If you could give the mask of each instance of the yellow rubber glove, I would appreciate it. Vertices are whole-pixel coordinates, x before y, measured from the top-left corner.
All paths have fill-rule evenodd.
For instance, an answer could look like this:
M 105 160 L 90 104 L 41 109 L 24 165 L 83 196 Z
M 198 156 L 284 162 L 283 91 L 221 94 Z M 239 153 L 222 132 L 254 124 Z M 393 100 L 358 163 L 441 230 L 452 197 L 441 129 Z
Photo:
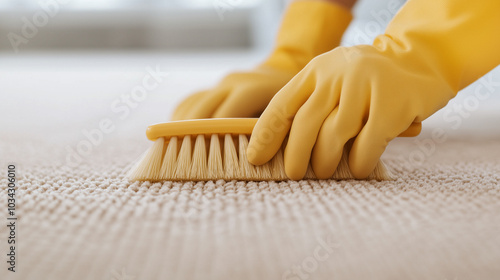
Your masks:
M 173 120 L 219 117 L 250 117 L 259 116 L 276 93 L 314 57 L 338 46 L 344 32 L 352 18 L 350 11 L 342 6 L 323 1 L 296 1 L 291 4 L 286 12 L 278 35 L 275 49 L 266 61 L 251 71 L 235 73 L 228 75 L 213 89 L 197 93 L 184 100 L 176 109 L 173 115 Z
M 373 170 L 389 141 L 404 131 L 414 122 L 421 122 L 441 108 L 462 89 L 492 69 L 500 63 L 500 0 L 471 1 L 465 0 L 409 0 L 390 23 L 385 34 L 378 36 L 372 45 L 357 46 L 349 48 L 339 48 L 315 58 L 274 97 L 254 128 L 247 152 L 249 161 L 257 165 L 267 162 L 281 146 L 287 134 L 290 133 L 284 155 L 286 175 L 295 180 L 303 178 L 310 160 L 314 173 L 320 178 L 329 178 L 336 170 L 344 145 L 349 139 L 356 137 L 349 155 L 349 167 L 356 178 L 366 178 Z

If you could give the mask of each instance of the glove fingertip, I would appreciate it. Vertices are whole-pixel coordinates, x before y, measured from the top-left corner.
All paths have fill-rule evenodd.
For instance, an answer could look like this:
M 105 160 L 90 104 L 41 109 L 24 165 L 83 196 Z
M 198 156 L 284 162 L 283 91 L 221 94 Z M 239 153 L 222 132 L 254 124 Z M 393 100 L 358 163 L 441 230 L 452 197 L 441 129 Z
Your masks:
M 272 143 L 263 142 L 261 138 L 254 136 L 257 134 L 252 134 L 251 139 L 250 137 L 249 145 L 247 149 L 247 158 L 250 163 L 254 165 L 261 165 L 266 163 L 272 159 L 280 148 L 282 141 L 276 141 Z
M 271 160 L 266 157 L 267 152 L 265 150 L 259 151 L 255 148 L 255 144 L 254 146 L 250 141 L 250 143 L 247 149 L 247 158 L 250 163 L 254 165 L 261 165 Z
M 378 162 L 381 155 L 385 149 L 385 147 L 381 147 L 379 150 L 374 147 L 368 148 L 367 142 L 362 140 L 364 139 L 361 134 L 354 142 L 349 154 L 349 167 L 352 174 L 356 179 L 365 179 L 372 173 L 376 166 Z

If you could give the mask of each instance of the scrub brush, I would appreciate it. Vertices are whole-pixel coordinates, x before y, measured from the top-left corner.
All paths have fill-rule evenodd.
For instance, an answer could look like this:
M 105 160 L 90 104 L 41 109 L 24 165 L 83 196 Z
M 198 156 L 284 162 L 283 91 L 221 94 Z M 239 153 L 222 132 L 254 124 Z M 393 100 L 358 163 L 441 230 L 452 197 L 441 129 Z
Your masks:
M 285 173 L 283 157 L 284 145 L 268 163 L 259 166 L 255 166 L 249 163 L 246 156 L 246 152 L 250 135 L 258 119 L 254 118 L 227 118 L 225 119 L 207 119 L 176 121 L 152 125 L 147 128 L 147 137 L 154 142 L 153 146 L 147 151 L 139 162 L 129 171 L 128 176 L 131 180 L 150 181 L 172 180 L 177 181 L 200 181 L 221 179 L 228 180 L 261 181 L 276 180 L 289 180 Z M 336 171 L 331 179 L 354 179 L 348 167 L 348 152 L 352 143 L 348 143 L 344 149 L 344 153 Z M 380 160 L 375 169 L 367 179 L 386 180 L 392 179 L 392 175 Z M 420 132 L 421 124 L 414 124 L 407 130 L 399 136 L 415 136 Z M 304 179 L 316 179 L 310 165 Z

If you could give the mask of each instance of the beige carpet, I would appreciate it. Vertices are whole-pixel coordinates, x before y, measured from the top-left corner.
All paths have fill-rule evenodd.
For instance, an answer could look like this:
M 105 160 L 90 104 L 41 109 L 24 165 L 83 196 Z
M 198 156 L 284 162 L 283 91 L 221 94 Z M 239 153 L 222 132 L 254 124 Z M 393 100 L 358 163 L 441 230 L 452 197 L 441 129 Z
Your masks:
M 0 125 L 0 253 L 0 279 L 67 280 L 134 280 L 165 279 L 171 280 L 268 279 L 356 279 L 429 279 L 433 280 L 500 279 L 500 132 L 498 125 L 500 118 L 500 87 L 465 117 L 453 113 L 453 123 L 440 115 L 425 123 L 422 135 L 415 139 L 396 139 L 383 156 L 398 178 L 394 181 L 382 182 L 371 181 L 205 182 L 132 183 L 124 179 L 123 172 L 150 144 L 144 136 L 144 125 L 164 119 L 180 96 L 172 93 L 193 91 L 193 76 L 198 81 L 215 79 L 212 69 L 182 72 L 186 63 L 176 56 L 169 58 L 120 57 L 102 62 L 103 71 L 99 66 L 100 58 L 78 60 L 81 65 L 72 70 L 66 70 L 73 60 L 50 57 L 38 63 L 37 57 L 4 59 L 0 68 L 0 85 L 3 93 L 0 111 L 5 114 Z M 123 121 L 109 109 L 114 100 L 141 82 L 145 66 L 157 63 L 173 70 L 171 77 Z M 6 180 L 8 162 L 15 164 L 18 178 L 16 244 L 16 273 L 8 272 L 7 255 L 8 244 Z M 75 148 L 84 138 L 80 129 L 93 129 L 102 118 L 110 118 L 116 123 L 116 131 L 110 133 L 75 167 L 67 168 L 68 147 Z M 432 141 L 432 134 L 445 127 L 446 142 Z M 133 61 L 137 72 L 120 72 L 121 68 Z M 210 57 L 204 65 L 216 65 L 216 58 Z M 455 104 L 468 104 L 464 94 Z M 198 57 L 189 60 L 194 65 L 200 64 Z M 54 71 L 47 70 L 44 65 L 53 65 Z
M 132 183 L 123 178 L 122 171 L 150 143 L 135 137 L 101 145 L 83 164 L 69 171 L 63 169 L 66 152 L 54 143 L 41 141 L 34 147 L 32 142 L 9 139 L 1 144 L 2 158 L 15 162 L 19 179 L 18 194 L 18 264 L 15 273 L 8 272 L 6 262 L 1 262 L 0 279 L 441 279 L 499 279 L 500 270 L 500 138 L 465 140 L 450 139 L 444 144 L 439 144 L 422 166 L 405 160 L 418 148 L 412 140 L 405 139 L 392 144 L 385 158 L 396 173 L 398 180 L 391 182 L 361 181 L 238 182 Z M 6 206 L 6 167 L 3 163 L 1 210 L 4 218 Z M 6 249 L 7 226 L 0 228 L 2 252 Z

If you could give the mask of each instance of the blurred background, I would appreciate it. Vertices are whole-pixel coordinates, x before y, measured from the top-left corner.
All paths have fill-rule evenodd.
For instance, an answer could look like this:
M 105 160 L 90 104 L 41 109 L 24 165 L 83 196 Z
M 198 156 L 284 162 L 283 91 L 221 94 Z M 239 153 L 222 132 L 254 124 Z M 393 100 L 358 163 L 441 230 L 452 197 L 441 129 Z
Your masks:
M 288 3 L 284 0 L 118 0 L 2 0 L 0 4 L 0 33 L 2 39 L 0 45 L 1 51 L 54 50 L 169 50 L 190 49 L 199 50 L 229 48 L 244 48 L 269 47 L 283 10 Z M 365 26 L 364 34 L 359 34 L 358 38 L 348 32 L 346 40 L 350 43 L 370 43 L 373 37 L 382 32 L 388 19 L 383 12 L 402 6 L 406 0 L 390 0 L 368 1 L 360 0 L 355 10 L 356 22 L 375 20 L 378 25 Z M 24 38 L 17 41 L 16 35 Z
M 84 49 L 131 50 L 145 49 L 152 50 L 239 48 L 249 48 L 261 43 L 265 37 L 272 33 L 276 19 L 285 4 L 281 1 L 236 0 L 42 0 L 3 0 L 0 4 L 0 31 L 4 39 L 9 32 L 22 33 L 23 27 L 36 34 L 36 38 L 30 38 L 29 43 L 21 45 L 23 50 L 80 50 Z M 5 52 L 13 48 L 9 40 L 0 40 L 0 46 Z M 32 29 L 38 29 L 35 33 Z
M 210 87 L 230 71 L 248 69 L 264 59 L 271 49 L 286 1 L 280 0 L 69 0 L 1 0 L 0 8 L 0 112 L 12 116 L 11 121 L 1 120 L 0 128 L 19 133 L 33 133 L 82 137 L 80 131 L 86 127 L 96 127 L 102 118 L 110 118 L 117 123 L 117 132 L 122 126 L 124 134 L 137 133 L 143 138 L 144 128 L 149 124 L 168 120 L 174 107 L 186 96 L 196 91 Z M 342 45 L 369 44 L 377 34 L 382 33 L 394 10 L 404 4 L 405 0 L 360 0 L 354 11 L 355 18 L 345 34 Z M 160 69 L 169 75 L 157 87 L 147 92 L 146 97 L 132 106 L 127 104 L 130 114 L 117 114 L 113 107 L 131 93 L 151 68 Z M 493 94 L 472 107 L 474 116 L 483 114 L 487 124 L 493 119 L 492 114 L 498 111 L 499 88 L 495 86 Z M 460 124 L 460 128 L 478 129 L 477 120 L 466 117 Z M 478 85 L 472 85 L 453 102 L 463 103 Z M 446 120 L 437 114 L 434 125 L 447 126 Z M 495 81 L 500 81 L 499 69 L 492 74 Z

